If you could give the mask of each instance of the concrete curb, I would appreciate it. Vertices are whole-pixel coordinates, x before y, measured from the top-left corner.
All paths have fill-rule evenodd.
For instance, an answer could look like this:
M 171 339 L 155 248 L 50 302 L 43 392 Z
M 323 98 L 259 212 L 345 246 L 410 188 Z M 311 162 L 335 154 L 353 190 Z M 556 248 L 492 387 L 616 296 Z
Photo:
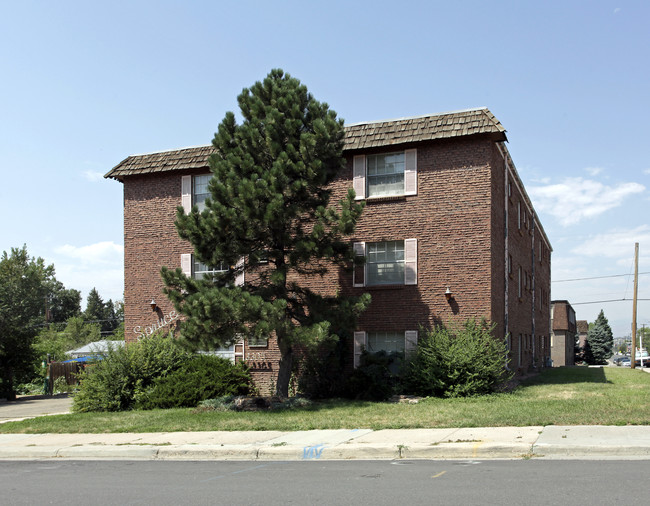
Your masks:
M 512 427 L 452 429 L 373 430 L 321 430 L 294 432 L 263 431 L 223 432 L 194 432 L 127 434 L 0 434 L 0 459 L 91 459 L 144 460 L 237 460 L 260 461 L 337 460 L 391 460 L 410 459 L 451 460 L 526 459 L 530 458 L 551 459 L 637 459 L 650 460 L 650 426 L 609 427 L 605 426 L 550 426 L 546 427 Z

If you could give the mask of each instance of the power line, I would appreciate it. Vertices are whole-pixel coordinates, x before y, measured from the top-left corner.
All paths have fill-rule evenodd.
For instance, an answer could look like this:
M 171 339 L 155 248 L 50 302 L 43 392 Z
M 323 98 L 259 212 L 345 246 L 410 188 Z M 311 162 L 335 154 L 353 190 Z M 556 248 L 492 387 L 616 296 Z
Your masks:
M 600 276 L 594 277 L 578 278 L 559 280 L 552 280 L 551 283 L 566 282 L 578 281 L 589 280 L 600 279 L 620 277 L 626 277 L 633 276 L 633 274 L 619 274 L 617 275 Z M 643 272 L 638 274 L 640 275 L 650 274 L 650 272 Z
M 578 305 L 593 304 L 608 303 L 613 302 L 632 301 L 632 299 L 624 298 L 620 299 L 602 300 L 601 301 L 581 302 L 570 302 L 571 306 Z M 650 299 L 641 299 L 637 298 L 637 301 L 649 301 Z

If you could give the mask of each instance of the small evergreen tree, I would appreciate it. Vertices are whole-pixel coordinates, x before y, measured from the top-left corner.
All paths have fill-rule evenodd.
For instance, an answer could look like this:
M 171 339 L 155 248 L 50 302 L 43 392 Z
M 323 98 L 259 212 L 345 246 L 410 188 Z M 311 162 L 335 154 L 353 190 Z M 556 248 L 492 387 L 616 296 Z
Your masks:
M 88 293 L 86 308 L 84 312 L 84 317 L 88 323 L 97 323 L 100 327 L 103 335 L 112 333 L 119 325 L 119 321 L 117 317 L 113 301 L 110 299 L 105 303 L 95 287 Z
M 607 319 L 604 314 L 602 309 L 593 325 L 590 324 L 584 349 L 584 358 L 587 363 L 591 365 L 603 365 L 607 363 L 607 359 L 612 356 L 613 344 L 613 335 Z
M 273 70 L 264 80 L 243 91 L 238 97 L 243 123 L 238 125 L 232 112 L 227 113 L 212 141 L 217 152 L 209 159 L 213 176 L 209 184 L 210 197 L 201 213 L 195 206 L 189 214 L 178 208 L 176 224 L 179 235 L 193 244 L 195 258 L 216 270 L 221 264 L 231 266 L 229 270 L 200 280 L 188 278 L 179 270 L 162 269 L 165 291 L 179 312 L 187 316 L 181 327 L 181 335 L 198 349 L 210 349 L 246 336 L 256 338 L 275 335 L 281 355 L 276 386 L 277 395 L 287 396 L 296 346 L 314 344 L 354 328 L 354 318 L 369 304 L 369 295 L 358 299 L 320 295 L 299 282 L 307 276 L 324 276 L 331 267 L 347 264 L 354 260 L 351 245 L 345 237 L 352 234 L 363 207 L 355 202 L 352 188 L 340 203 L 339 211 L 330 204 L 330 190 L 326 187 L 343 170 L 345 163 L 342 155 L 344 134 L 343 123 L 328 106 L 315 100 L 304 85 L 281 70 Z M 235 281 L 243 270 L 246 274 L 246 284 L 237 286 Z
M 495 324 L 489 324 L 485 319 L 480 321 L 468 320 L 463 324 L 447 328 L 441 325 L 434 327 L 431 331 L 424 332 L 418 343 L 416 355 L 411 360 L 403 377 L 403 388 L 408 393 L 426 396 L 459 397 L 488 394 L 513 376 L 506 368 L 507 346 L 503 340 L 496 339 L 493 335 Z

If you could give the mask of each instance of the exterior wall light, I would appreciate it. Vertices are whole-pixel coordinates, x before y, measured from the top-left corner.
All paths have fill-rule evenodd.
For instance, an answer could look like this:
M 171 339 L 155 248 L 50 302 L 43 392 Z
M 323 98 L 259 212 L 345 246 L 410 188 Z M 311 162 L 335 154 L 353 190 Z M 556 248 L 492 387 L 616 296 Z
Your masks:
M 157 305 L 154 299 L 152 299 L 150 303 L 151 308 L 154 313 L 157 309 Z
M 447 287 L 445 292 L 445 296 L 447 300 L 447 301 L 451 301 L 453 299 L 453 295 L 449 287 Z

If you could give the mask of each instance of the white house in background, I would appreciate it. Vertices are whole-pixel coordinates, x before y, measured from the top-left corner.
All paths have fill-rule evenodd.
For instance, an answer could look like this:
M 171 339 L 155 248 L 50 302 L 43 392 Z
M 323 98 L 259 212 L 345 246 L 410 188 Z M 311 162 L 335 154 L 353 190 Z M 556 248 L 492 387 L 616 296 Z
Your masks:
M 111 341 L 107 340 L 101 340 L 95 342 L 89 343 L 77 349 L 68 351 L 66 353 L 73 358 L 79 358 L 87 356 L 102 355 L 107 355 L 109 347 L 113 349 L 124 346 L 125 341 L 115 340 Z

